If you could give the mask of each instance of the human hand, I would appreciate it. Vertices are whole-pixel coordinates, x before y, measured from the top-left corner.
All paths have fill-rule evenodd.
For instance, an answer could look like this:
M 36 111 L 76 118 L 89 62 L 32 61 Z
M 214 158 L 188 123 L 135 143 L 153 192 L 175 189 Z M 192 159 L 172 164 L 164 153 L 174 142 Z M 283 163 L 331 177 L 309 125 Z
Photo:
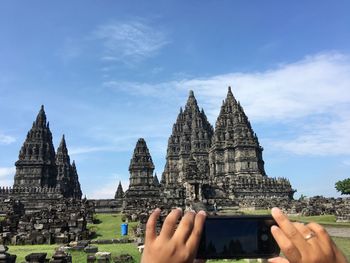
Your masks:
M 177 228 L 176 227 L 177 222 L 182 215 L 182 209 L 175 209 L 171 211 L 164 221 L 160 234 L 157 237 L 156 228 L 156 224 L 160 214 L 160 209 L 157 208 L 150 216 L 146 225 L 145 246 L 142 257 L 141 263 L 166 263 L 170 262 L 175 263 L 191 263 L 194 261 L 197 251 L 206 215 L 204 211 L 201 211 L 196 214 L 195 212 L 187 212 L 182 218 Z
M 336 246 L 324 228 L 320 225 L 316 223 L 310 223 L 306 225 L 299 223 L 294 223 L 290 222 L 287 216 L 283 214 L 281 210 L 277 208 L 272 208 L 272 215 L 279 226 L 271 226 L 271 232 L 286 258 L 278 257 L 269 259 L 269 262 L 274 263 L 331 263 L 346 263 L 348 262 L 346 258 Z

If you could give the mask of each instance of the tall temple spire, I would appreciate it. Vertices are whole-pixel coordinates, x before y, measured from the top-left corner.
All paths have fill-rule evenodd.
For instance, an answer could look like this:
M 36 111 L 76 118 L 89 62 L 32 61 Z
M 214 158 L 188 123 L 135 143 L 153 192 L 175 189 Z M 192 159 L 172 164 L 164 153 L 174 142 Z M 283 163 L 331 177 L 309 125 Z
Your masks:
M 197 110 L 198 112 L 199 110 L 196 98 L 195 99 L 194 92 L 191 90 L 190 89 L 189 96 L 185 107 L 185 111 L 187 109 Z
M 39 128 L 40 127 L 45 128 L 47 127 L 46 120 L 46 116 L 44 108 L 44 105 L 41 105 L 41 108 L 38 114 L 35 122 L 35 126 Z
M 56 177 L 57 173 L 55 163 L 55 152 L 52 140 L 52 135 L 50 130 L 46 123 L 46 116 L 43 104 L 31 129 L 28 133 L 19 154 L 19 158 L 15 165 L 16 165 L 16 172 L 14 184 L 14 187 L 24 187 L 28 186 L 35 187 L 54 187 L 56 184 Z
M 160 185 L 159 180 L 157 176 L 157 173 L 155 173 L 153 182 L 155 186 L 159 186 Z
M 76 167 L 75 162 L 71 164 L 66 143 L 65 136 L 63 135 L 59 146 L 57 150 L 56 158 L 57 174 L 57 185 L 61 190 L 64 196 L 65 197 L 70 198 L 81 199 L 82 195 Z
M 175 191 L 173 192 L 183 191 L 180 189 L 196 189 L 195 194 L 196 197 L 200 195 L 201 186 L 206 183 L 209 177 L 208 159 L 209 155 L 209 151 L 211 144 L 211 140 L 213 133 L 213 128 L 208 121 L 203 109 L 201 111 L 199 108 L 193 91 L 191 90 L 187 101 L 184 110 L 180 112 L 173 127 L 174 127 L 168 141 L 166 163 L 161 182 L 168 192 Z M 192 185 L 192 181 L 187 181 L 188 177 L 195 178 L 201 178 L 201 184 Z M 191 157 L 191 169 L 188 168 L 187 164 L 189 161 Z
M 124 193 L 123 188 L 120 180 L 119 182 L 116 193 L 115 194 L 115 199 L 122 199 L 124 197 Z
M 72 183 L 70 197 L 80 200 L 82 197 L 82 193 L 78 175 L 76 165 L 74 159 L 71 166 L 71 178 L 70 176 L 71 182 Z
M 70 189 L 72 185 L 71 178 L 72 174 L 70 162 L 70 157 L 69 157 L 67 148 L 64 135 L 63 135 L 59 146 L 57 150 L 56 158 L 57 174 L 57 186 L 64 192 L 64 196 L 66 197 L 70 195 L 71 189 Z
M 137 142 L 130 164 L 129 168 L 130 174 L 130 184 L 129 188 L 131 188 L 140 185 L 148 185 L 153 184 L 153 175 L 154 165 L 146 143 L 144 139 L 140 138 Z
M 129 188 L 125 193 L 125 201 L 123 207 L 128 210 L 139 211 L 146 207 L 152 209 L 158 199 L 160 194 L 159 187 L 154 185 L 154 176 L 153 178 L 154 165 L 149 151 L 146 143 L 144 139 L 140 138 L 137 142 L 134 151 L 130 164 L 129 168 L 130 176 L 129 180 L 130 180 Z M 153 204 L 151 208 L 150 206 L 151 202 Z
M 216 123 L 213 142 L 210 159 L 211 174 L 218 178 L 233 174 L 260 175 L 265 175 L 264 167 L 264 163 L 262 159 L 262 150 L 248 119 L 243 109 L 234 97 L 229 86 L 226 99 L 225 99 L 218 117 Z M 245 156 L 241 155 L 235 154 L 235 152 L 246 152 Z M 220 156 L 221 152 L 228 156 L 223 159 Z
M 19 158 L 15 165 L 16 165 L 16 173 L 14 183 L 14 188 L 58 188 L 63 197 L 81 199 L 81 191 L 76 168 L 74 162 L 71 166 L 65 136 L 63 135 L 56 155 L 52 140 L 52 135 L 48 123 L 46 123 L 46 116 L 43 104 L 31 129 L 28 133 L 19 154 Z
M 65 135 L 63 135 L 59 146 L 57 150 L 56 160 L 60 158 L 64 158 L 66 160 L 63 160 L 68 162 L 66 163 L 70 163 L 69 154 L 68 156 L 68 151 L 65 139 Z
M 235 99 L 230 86 L 229 85 L 226 99 L 226 101 L 229 100 L 234 100 L 232 101 L 236 102 L 236 99 Z

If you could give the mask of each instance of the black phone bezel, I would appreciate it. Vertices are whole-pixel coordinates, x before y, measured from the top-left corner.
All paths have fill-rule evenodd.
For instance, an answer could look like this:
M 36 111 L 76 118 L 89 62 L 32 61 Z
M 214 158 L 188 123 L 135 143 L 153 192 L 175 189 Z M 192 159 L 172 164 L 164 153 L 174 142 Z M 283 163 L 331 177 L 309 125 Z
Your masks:
M 279 256 L 280 252 L 280 249 L 277 243 L 272 236 L 269 227 L 266 233 L 270 236 L 269 240 L 273 247 L 273 252 L 268 254 L 264 253 L 254 253 L 238 254 L 232 257 L 222 256 L 217 254 L 214 256 L 210 255 L 209 257 L 205 252 L 205 249 L 203 250 L 203 246 L 205 248 L 205 225 L 203 227 L 202 235 L 197 253 L 196 258 L 201 259 L 240 259 L 269 258 Z M 207 216 L 206 220 L 216 219 L 214 220 L 257 220 L 262 221 L 271 220 L 272 222 L 271 226 L 277 224 L 271 215 L 240 215 L 228 216 Z M 259 241 L 262 242 L 264 241 Z

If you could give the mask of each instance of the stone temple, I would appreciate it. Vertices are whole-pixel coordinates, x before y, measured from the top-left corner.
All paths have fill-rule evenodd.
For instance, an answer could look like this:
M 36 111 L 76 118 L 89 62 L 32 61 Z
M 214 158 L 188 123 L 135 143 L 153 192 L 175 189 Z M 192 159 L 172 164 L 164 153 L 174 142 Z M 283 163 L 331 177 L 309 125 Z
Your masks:
M 124 196 L 124 211 L 149 208 L 156 206 L 167 207 L 206 206 L 207 208 L 218 206 L 224 209 L 240 206 L 250 206 L 260 199 L 281 200 L 287 201 L 292 199 L 294 192 L 289 181 L 284 178 L 273 178 L 266 176 L 262 154 L 263 150 L 240 103 L 235 99 L 229 86 L 226 99 L 224 100 L 214 128 L 208 121 L 204 111 L 199 109 L 194 93 L 190 91 L 188 99 L 184 109 L 181 108 L 168 141 L 166 161 L 160 184 L 153 174 L 154 166 L 144 138 L 138 140 L 129 168 L 130 174 L 130 185 Z
M 64 135 L 56 153 L 53 145 L 52 136 L 43 106 L 42 106 L 26 138 L 20 151 L 18 160 L 15 164 L 16 168 L 16 172 L 14 180 L 14 184 L 12 188 L 0 188 L 0 200 L 11 198 L 19 200 L 24 204 L 26 211 L 39 210 L 47 205 L 50 201 L 54 202 L 61 199 L 70 199 L 81 200 L 82 194 L 74 160 L 71 164 Z

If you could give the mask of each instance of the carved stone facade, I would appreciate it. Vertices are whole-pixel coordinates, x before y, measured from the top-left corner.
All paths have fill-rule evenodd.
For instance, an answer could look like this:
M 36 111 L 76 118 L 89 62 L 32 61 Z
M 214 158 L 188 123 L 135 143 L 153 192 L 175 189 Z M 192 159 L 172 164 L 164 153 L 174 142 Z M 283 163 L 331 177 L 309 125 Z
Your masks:
M 152 195 L 156 196 L 156 190 L 158 189 L 161 201 L 158 206 L 168 207 L 205 206 L 209 208 L 215 205 L 227 209 L 237 206 L 246 206 L 250 203 L 254 203 L 254 199 L 259 198 L 270 200 L 291 200 L 295 191 L 286 178 L 271 178 L 266 175 L 262 155 L 263 150 L 242 107 L 235 99 L 229 86 L 226 99 L 224 100 L 214 129 L 208 121 L 203 109 L 200 111 L 193 91 L 190 92 L 184 111 L 181 107 L 168 142 L 166 162 L 159 189 L 151 182 L 154 167 L 144 140 L 140 139 L 135 150 L 130 167 L 130 186 L 126 193 L 125 200 L 135 199 L 139 196 L 151 197 L 142 189 L 147 189 L 152 185 Z M 143 148 L 142 155 L 149 162 L 140 162 L 138 158 L 140 144 Z M 124 211 L 128 211 L 127 205 Z
M 70 161 L 64 135 L 63 136 L 59 146 L 57 150 L 56 160 L 57 172 L 57 186 L 62 192 L 64 197 L 69 198 L 77 199 L 81 199 L 82 195 L 80 185 L 76 168 L 75 161 L 71 165 Z
M 15 163 L 16 171 L 13 188 L 0 188 L 0 200 L 11 198 L 22 201 L 25 206 L 28 213 L 39 210 L 52 200 L 64 198 L 70 198 L 80 200 L 82 196 L 77 170 L 74 161 L 71 165 L 64 135 L 56 153 L 52 141 L 52 136 L 43 106 L 42 106 L 33 124 L 19 153 L 19 160 Z
M 183 111 L 180 107 L 180 112 L 174 125 L 173 126 L 172 133 L 168 140 L 167 159 L 161 182 L 165 197 L 167 203 L 173 203 L 173 205 L 184 206 L 185 199 L 192 200 L 202 200 L 202 195 L 201 190 L 203 185 L 208 185 L 210 176 L 209 171 L 209 152 L 211 144 L 211 140 L 213 135 L 213 128 L 208 121 L 203 109 L 199 110 L 193 91 L 190 91 L 189 97 Z
M 156 185 L 154 175 L 153 177 L 154 165 L 152 159 L 145 141 L 142 137 L 137 142 L 129 167 L 130 177 L 130 182 L 128 190 L 125 193 L 125 198 L 123 206 L 124 210 L 131 212 L 136 212 L 144 210 L 147 207 L 154 207 L 159 204 L 160 190 L 159 185 Z

